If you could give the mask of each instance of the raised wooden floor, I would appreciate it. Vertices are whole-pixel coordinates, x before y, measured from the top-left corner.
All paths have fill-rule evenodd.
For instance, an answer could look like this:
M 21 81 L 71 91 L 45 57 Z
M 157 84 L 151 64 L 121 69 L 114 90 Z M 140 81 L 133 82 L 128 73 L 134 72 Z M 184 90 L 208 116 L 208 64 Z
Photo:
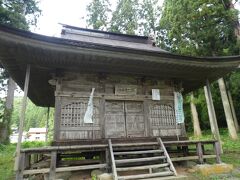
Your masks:
M 104 169 L 109 170 L 113 168 L 112 159 L 114 157 L 115 168 L 112 172 L 116 171 L 122 178 L 122 172 L 127 170 L 127 168 L 134 171 L 143 170 L 148 170 L 144 177 L 152 178 L 163 175 L 165 176 L 169 175 L 170 176 L 174 175 L 173 167 L 168 171 L 164 171 L 160 174 L 152 173 L 152 169 L 161 168 L 169 168 L 172 161 L 198 160 L 199 163 L 203 163 L 206 158 L 215 158 L 218 164 L 220 161 L 220 155 L 219 144 L 216 140 L 202 141 L 191 141 L 187 140 L 175 141 L 163 141 L 161 148 L 159 148 L 159 141 L 155 138 L 138 138 L 136 139 L 128 139 L 127 141 L 123 141 L 116 139 L 111 140 L 111 147 L 110 149 L 109 140 L 104 140 L 104 142 L 100 143 L 89 141 L 87 145 L 86 141 L 80 145 L 66 145 L 24 149 L 21 150 L 21 158 L 19 168 L 17 172 L 17 179 L 23 179 L 23 177 L 35 174 L 49 174 L 49 179 L 54 179 L 56 172 L 74 171 L 78 171 L 90 169 Z M 214 154 L 206 154 L 204 146 L 206 145 L 212 145 Z M 98 159 L 93 159 L 94 155 L 100 158 Z M 123 177 L 126 179 L 130 179 L 134 177 Z M 135 174 L 136 178 L 139 179 L 138 174 Z M 111 153 L 111 149 L 112 147 L 112 155 Z M 165 148 L 166 152 L 163 152 Z M 170 155 L 168 159 L 168 154 Z

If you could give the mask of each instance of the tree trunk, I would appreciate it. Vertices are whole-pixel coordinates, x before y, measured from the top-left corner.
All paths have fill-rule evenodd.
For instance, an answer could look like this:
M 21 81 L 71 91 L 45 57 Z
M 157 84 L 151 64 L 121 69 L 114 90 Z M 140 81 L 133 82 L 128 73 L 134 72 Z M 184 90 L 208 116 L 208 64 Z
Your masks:
M 221 149 L 221 153 L 223 153 L 223 149 L 222 148 L 220 135 L 217 122 L 215 110 L 212 98 L 212 94 L 211 93 L 209 81 L 207 79 L 206 84 L 206 86 L 204 86 L 205 97 L 206 99 L 208 111 L 209 118 L 210 122 L 211 130 L 215 139 L 219 141 Z
M 229 100 L 230 105 L 233 118 L 235 126 L 237 132 L 239 132 L 239 125 L 238 120 L 236 114 L 236 113 L 233 102 L 231 93 L 229 89 L 227 87 L 227 92 Z
M 236 130 L 234 123 L 234 122 L 231 109 L 230 106 L 229 100 L 227 94 L 225 83 L 223 78 L 220 78 L 218 81 L 220 91 L 223 105 L 226 119 L 229 133 L 230 137 L 234 140 L 238 139 L 237 133 Z
M 11 118 L 13 107 L 14 95 L 14 91 L 16 87 L 14 80 L 10 77 L 8 81 L 7 97 L 6 98 L 5 107 L 4 111 L 3 120 L 0 127 L 0 143 L 9 143 L 9 139 L 11 127 L 10 128 L 11 122 Z
M 194 96 L 192 92 L 191 94 L 191 101 L 190 103 L 192 116 L 193 124 L 194 132 L 194 136 L 198 137 L 202 136 L 201 129 L 200 130 L 200 125 L 199 121 L 198 114 L 195 103 L 194 102 Z

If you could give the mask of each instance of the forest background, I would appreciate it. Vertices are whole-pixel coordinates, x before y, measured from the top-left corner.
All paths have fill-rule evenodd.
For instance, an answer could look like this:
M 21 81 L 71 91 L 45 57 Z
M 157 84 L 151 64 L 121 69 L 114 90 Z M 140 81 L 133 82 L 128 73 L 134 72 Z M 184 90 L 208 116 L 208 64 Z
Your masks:
M 151 36 L 156 41 L 156 45 L 161 48 L 180 55 L 199 56 L 226 56 L 239 55 L 240 50 L 239 27 L 239 11 L 234 8 L 234 4 L 238 3 L 238 1 L 222 0 L 200 0 L 196 1 L 186 0 L 167 0 L 161 7 L 161 2 L 157 0 L 118 0 L 115 8 L 112 8 L 110 0 L 92 0 L 86 8 L 86 21 L 87 27 L 95 29 L 127 34 Z M 26 30 L 30 27 L 36 25 L 41 12 L 38 6 L 38 2 L 34 0 L 26 1 L 28 0 L 0 0 L 0 23 Z M 31 127 L 46 127 L 48 108 L 36 107 L 29 99 L 28 101 L 24 130 L 27 131 Z M 21 97 L 14 98 L 13 109 L 10 115 L 4 119 L 5 107 L 5 98 L 1 98 L 0 105 L 0 127 L 7 128 L 18 127 L 21 101 Z M 232 95 L 234 106 L 236 110 L 237 119 L 240 120 L 240 69 L 224 77 Z M 194 102 L 197 108 L 200 124 L 202 130 L 210 129 L 209 121 L 205 97 L 202 88 L 194 92 Z M 211 89 L 219 127 L 226 127 L 226 121 L 225 117 L 219 89 L 217 83 L 213 83 Z M 189 95 L 185 95 L 184 108 L 186 120 L 185 121 L 187 129 L 190 133 L 193 129 L 190 107 L 190 100 Z M 7 91 L 7 86 L 8 74 L 3 70 L 1 74 L 1 90 Z M 49 121 L 50 133 L 53 128 L 53 124 L 54 110 L 51 108 Z

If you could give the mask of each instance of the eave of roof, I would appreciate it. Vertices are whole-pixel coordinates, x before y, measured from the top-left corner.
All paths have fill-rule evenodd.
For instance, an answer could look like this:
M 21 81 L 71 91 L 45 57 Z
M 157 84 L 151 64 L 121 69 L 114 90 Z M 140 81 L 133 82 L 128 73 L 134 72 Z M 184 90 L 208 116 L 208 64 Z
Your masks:
M 183 82 L 183 86 L 187 92 L 200 87 L 205 83 L 206 78 L 214 80 L 233 70 L 239 66 L 240 62 L 240 56 L 222 57 L 194 57 L 174 55 L 168 52 L 145 50 L 107 45 L 71 40 L 40 35 L 0 25 L 0 56 L 2 64 L 18 84 L 23 88 L 25 69 L 26 64 L 32 65 L 29 93 L 29 97 L 38 105 L 45 106 L 54 106 L 54 88 L 48 84 L 48 80 L 51 79 L 52 74 L 55 73 L 56 69 L 61 69 L 69 71 L 74 70 L 92 72 L 116 73 L 133 74 L 143 76 L 151 76 L 168 79 L 173 79 Z

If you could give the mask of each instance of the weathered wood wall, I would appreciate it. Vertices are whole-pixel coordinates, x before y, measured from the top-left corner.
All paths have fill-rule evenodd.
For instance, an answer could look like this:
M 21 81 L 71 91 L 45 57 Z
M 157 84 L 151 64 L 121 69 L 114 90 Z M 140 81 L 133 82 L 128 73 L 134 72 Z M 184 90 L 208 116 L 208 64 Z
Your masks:
M 181 126 L 176 124 L 174 109 L 174 98 L 173 94 L 174 90 L 174 85 L 172 81 L 168 80 L 160 80 L 152 78 L 122 75 L 85 74 L 81 73 L 65 73 L 62 77 L 57 79 L 55 97 L 56 95 L 55 133 L 54 140 L 79 139 L 90 139 L 113 138 L 141 137 L 156 136 L 180 136 L 185 134 L 184 130 Z M 83 122 L 84 116 L 86 111 L 89 98 L 92 88 L 95 88 L 94 99 L 94 107 L 93 124 L 87 124 Z M 152 101 L 152 89 L 160 89 L 160 101 Z

